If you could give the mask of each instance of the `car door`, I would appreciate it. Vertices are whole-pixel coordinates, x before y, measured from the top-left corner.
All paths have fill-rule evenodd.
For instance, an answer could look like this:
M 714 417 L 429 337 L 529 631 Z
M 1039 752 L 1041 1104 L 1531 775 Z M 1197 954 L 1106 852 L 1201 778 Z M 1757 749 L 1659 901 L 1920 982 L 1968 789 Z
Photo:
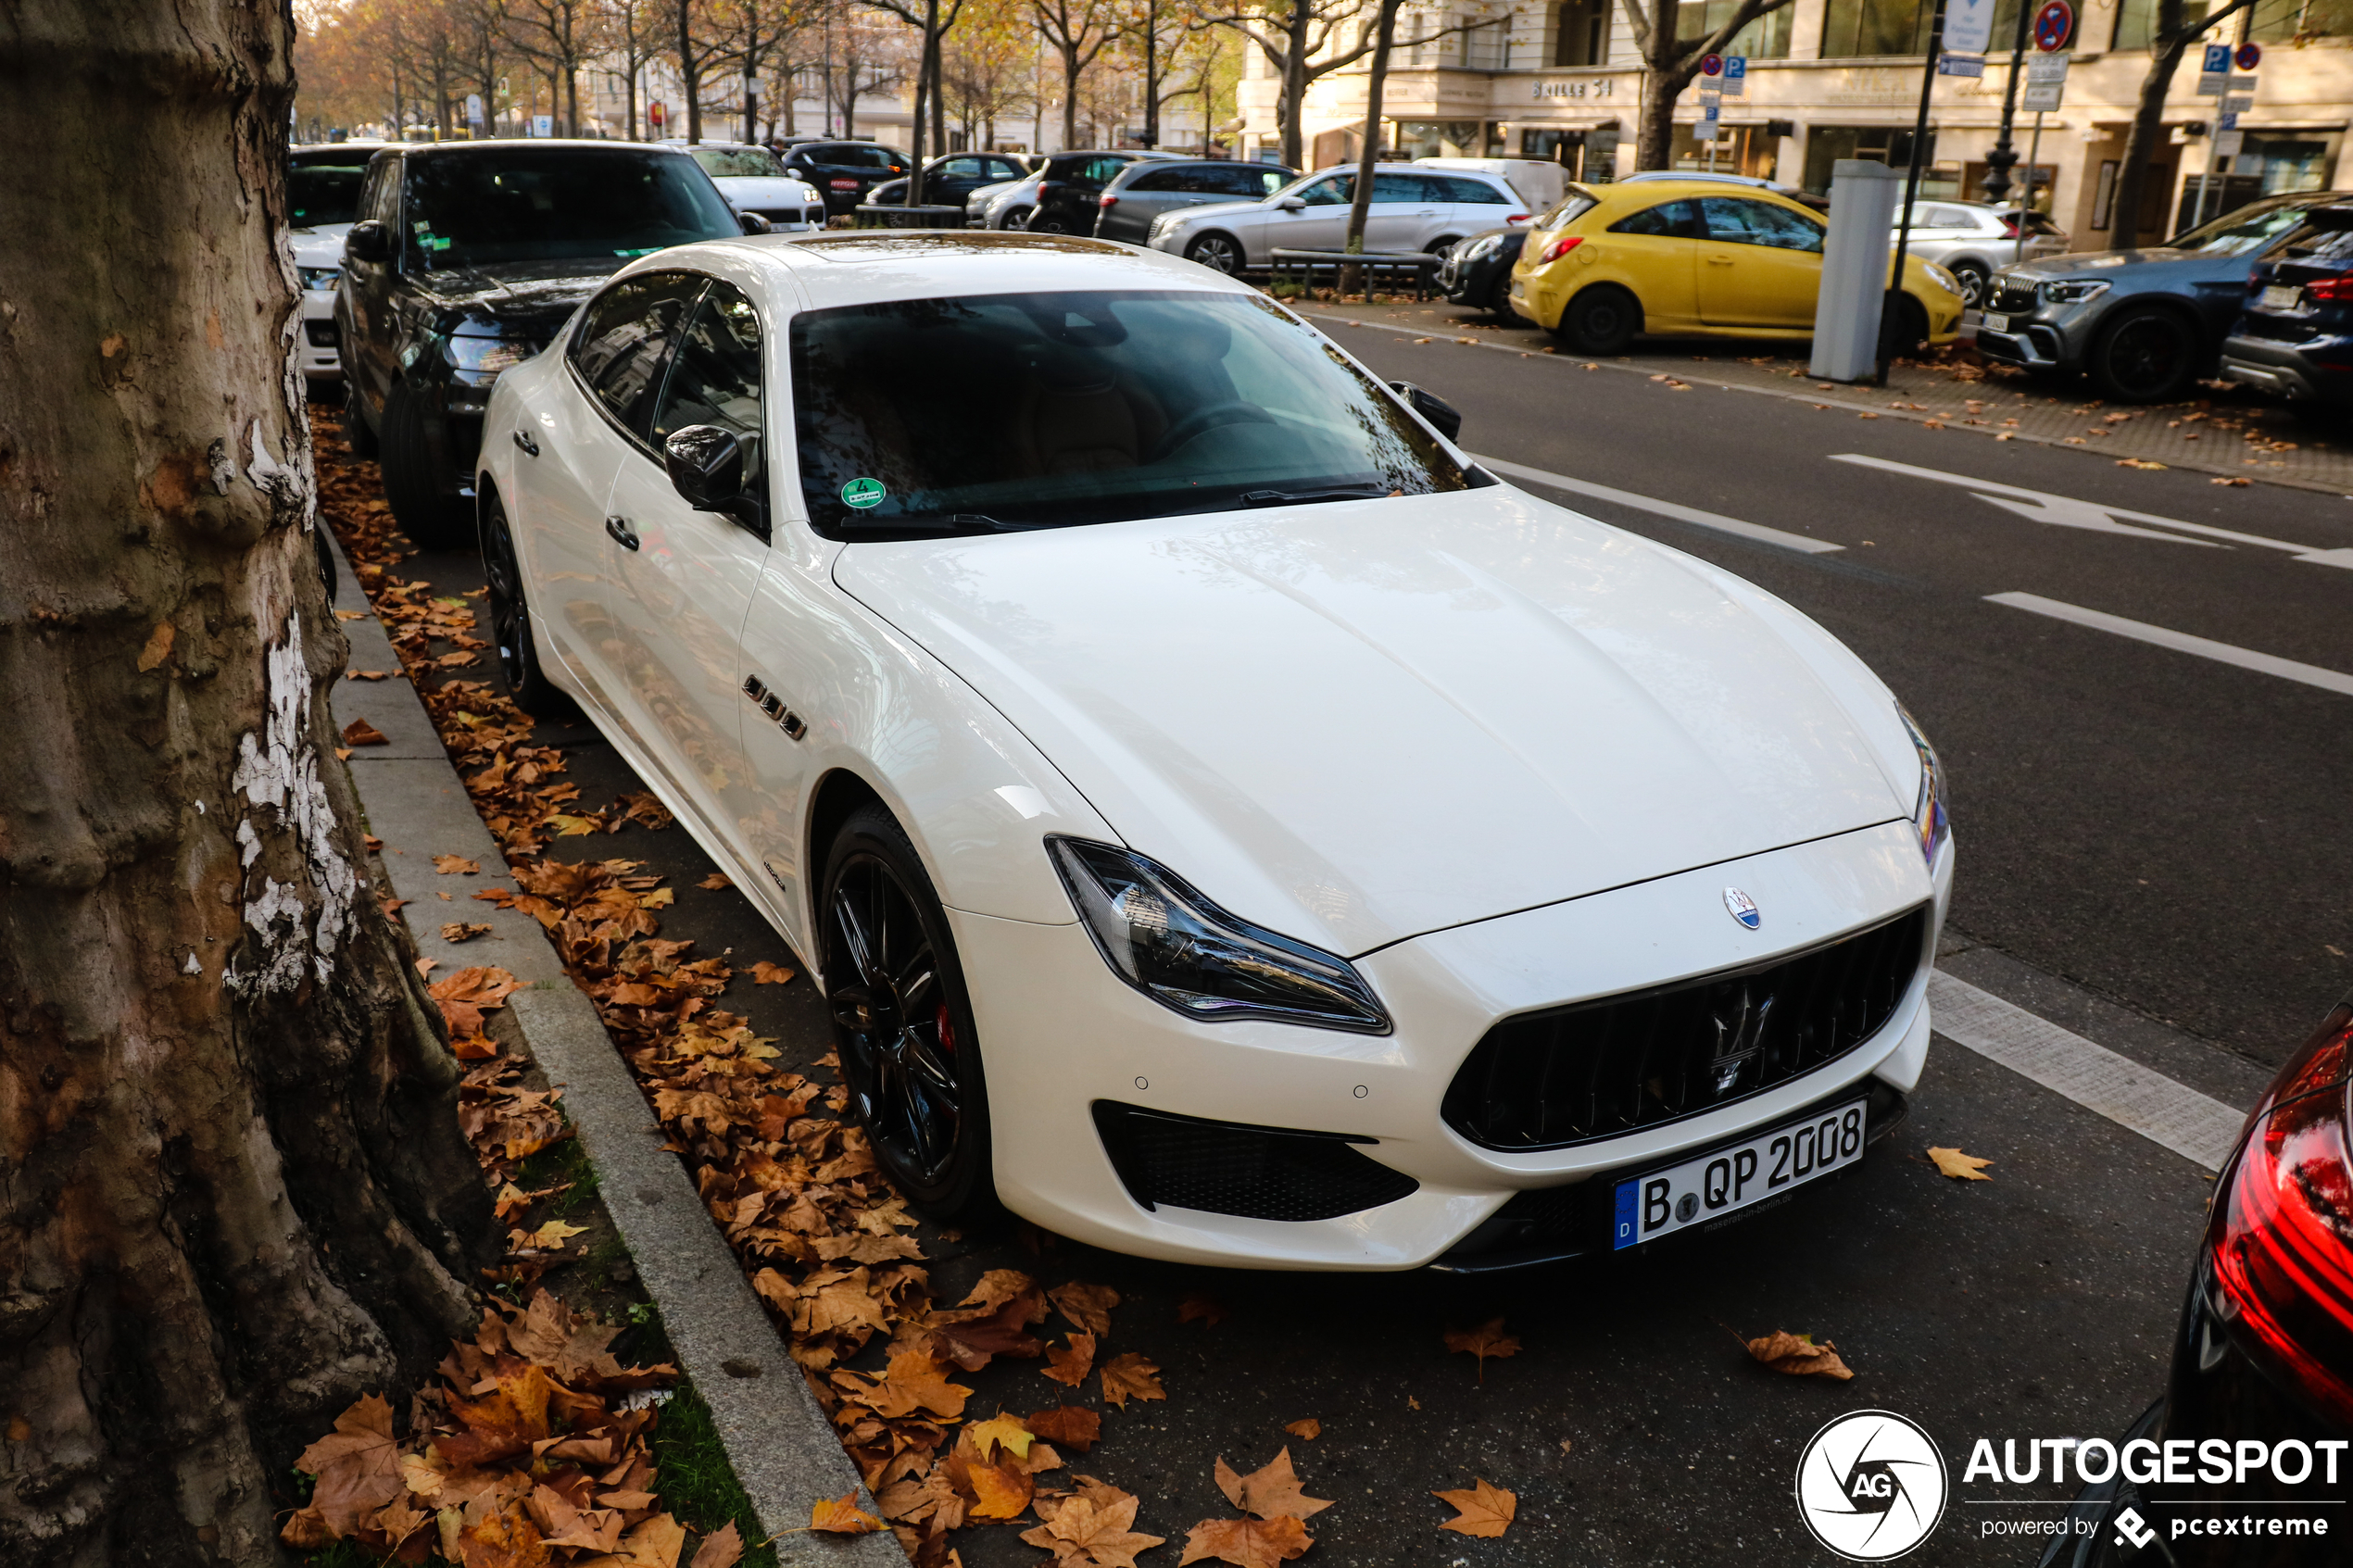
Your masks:
M 1265 212 L 1254 240 L 1247 232 L 1240 234 L 1252 264 L 1265 265 L 1276 248 L 1340 249 L 1344 243 L 1354 177 L 1352 173 L 1333 173 L 1313 181 L 1291 194 L 1303 205 L 1296 211 L 1273 207 Z
M 522 466 L 529 478 L 511 516 L 531 577 L 531 596 L 553 646 L 609 716 L 626 724 L 621 646 L 609 602 L 608 579 L 616 547 L 608 533 L 609 501 L 623 457 L 638 454 L 670 349 L 705 282 L 699 275 L 673 272 L 638 273 L 610 285 L 585 307 L 566 351 L 567 372 L 547 408 L 536 410 L 538 453 Z
M 710 282 L 669 358 L 644 445 L 622 457 L 609 506 L 616 521 L 606 589 L 625 675 L 629 721 L 653 763 L 711 829 L 741 849 L 745 769 L 741 747 L 745 708 L 737 650 L 744 621 L 768 550 L 766 429 L 762 408 L 764 336 L 757 307 L 740 289 L 724 281 Z M 712 426 L 735 437 L 745 453 L 746 508 L 735 515 L 698 510 L 677 493 L 661 462 L 663 445 L 674 433 Z
M 359 215 L 383 224 L 394 241 L 391 257 L 371 264 L 346 254 L 339 282 L 346 317 L 339 329 L 346 370 L 370 409 L 380 412 L 390 383 L 394 337 L 398 328 L 390 295 L 398 277 L 400 248 L 398 229 L 401 158 L 384 156 L 371 163 Z
M 1746 197 L 1706 196 L 1699 202 L 1708 238 L 1700 245 L 1696 282 L 1700 317 L 1709 326 L 1811 331 L 1818 293 L 1823 230 L 1804 215 L 1780 206 Z
M 1655 204 L 1617 220 L 1590 247 L 1595 255 L 1594 270 L 1612 273 L 1634 292 L 1642 308 L 1644 330 L 1655 332 L 1697 324 L 1698 317 L 1695 285 L 1699 244 L 1705 232 L 1696 200 L 1676 199 Z
M 1098 201 L 1111 200 L 1114 205 L 1102 207 L 1094 231 L 1099 237 L 1136 244 L 1144 243 L 1153 220 L 1163 213 L 1225 198 L 1205 191 L 1201 169 L 1195 165 L 1147 166 L 1105 193 Z
M 1377 171 L 1366 216 L 1365 248 L 1371 251 L 1403 252 L 1423 250 L 1444 232 L 1450 213 L 1443 182 L 1415 174 Z M 1345 208 L 1337 246 L 1346 245 Z

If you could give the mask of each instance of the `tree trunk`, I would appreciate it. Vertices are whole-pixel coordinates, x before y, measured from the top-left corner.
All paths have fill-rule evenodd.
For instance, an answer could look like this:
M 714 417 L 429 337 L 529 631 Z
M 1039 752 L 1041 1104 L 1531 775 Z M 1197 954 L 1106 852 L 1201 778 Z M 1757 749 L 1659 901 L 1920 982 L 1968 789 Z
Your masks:
M 2233 0 L 2207 16 L 2194 20 L 2186 17 L 2183 0 L 2158 0 L 2153 31 L 2157 40 L 2129 132 L 2114 196 L 2111 244 L 2118 249 L 2132 249 L 2139 240 L 2139 216 L 2151 160 L 2163 134 L 2162 119 L 2171 82 L 2187 47 L 2232 15 L 2252 4 L 2252 0 Z
M 1368 74 L 1365 121 L 1344 248 L 1351 253 L 1361 253 L 1381 142 L 1382 101 L 1393 39 L 1394 25 L 1402 0 L 1379 0 L 1376 38 Z M 1339 284 L 1342 295 L 1359 282 L 1364 270 L 1352 264 Z M 1369 303 L 1371 290 L 1366 282 L 1366 298 Z
M 1159 146 L 1160 94 L 1160 74 L 1157 42 L 1158 5 L 1153 3 L 1146 8 L 1143 31 L 1144 119 L 1143 144 L 1149 150 Z
M 1308 31 L 1312 18 L 1311 0 L 1292 0 L 1287 27 L 1288 36 L 1280 98 L 1277 107 L 1283 163 L 1293 169 L 1305 169 L 1302 119 L 1307 80 Z
M 682 90 L 686 114 L 686 139 L 689 145 L 699 144 L 701 128 L 697 69 L 691 33 L 690 0 L 678 0 L 677 19 L 677 36 Z
M 469 1286 L 496 1254 L 487 1194 L 455 1119 L 458 1073 L 367 875 L 356 797 L 339 762 L 325 696 L 346 652 L 318 575 L 295 280 L 280 256 L 294 25 L 286 6 L 18 0 L 0 62 L 0 203 L 17 227 L 0 259 L 0 683 L 16 742 L 0 754 L 0 1366 L 9 1440 L 0 1480 L 0 1562 L 270 1563 L 293 1458 L 358 1396 L 413 1387 L 474 1315 Z

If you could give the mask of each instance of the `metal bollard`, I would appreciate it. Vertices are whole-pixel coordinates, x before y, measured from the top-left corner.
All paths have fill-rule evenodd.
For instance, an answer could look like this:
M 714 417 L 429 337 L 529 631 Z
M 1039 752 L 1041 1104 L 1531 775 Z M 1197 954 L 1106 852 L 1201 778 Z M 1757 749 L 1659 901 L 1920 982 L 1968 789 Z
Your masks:
M 1876 379 L 1881 317 L 1889 287 L 1891 233 L 1905 182 L 1905 171 L 1872 160 L 1841 159 L 1834 164 L 1830 220 L 1820 277 L 1809 372 L 1816 379 L 1850 383 Z

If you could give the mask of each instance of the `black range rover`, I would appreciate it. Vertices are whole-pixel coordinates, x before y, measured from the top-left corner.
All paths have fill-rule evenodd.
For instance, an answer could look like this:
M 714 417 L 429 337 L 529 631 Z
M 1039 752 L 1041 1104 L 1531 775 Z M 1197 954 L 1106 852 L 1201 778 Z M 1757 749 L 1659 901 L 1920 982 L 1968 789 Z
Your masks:
M 488 393 L 501 370 L 537 353 L 598 283 L 630 259 L 671 245 L 744 233 L 759 221 L 740 220 L 685 150 L 597 142 L 493 141 L 384 148 L 370 161 L 337 288 L 335 313 L 346 393 L 346 429 L 355 453 L 380 458 L 386 498 L 401 528 L 421 546 L 445 548 L 473 537 L 473 473 Z

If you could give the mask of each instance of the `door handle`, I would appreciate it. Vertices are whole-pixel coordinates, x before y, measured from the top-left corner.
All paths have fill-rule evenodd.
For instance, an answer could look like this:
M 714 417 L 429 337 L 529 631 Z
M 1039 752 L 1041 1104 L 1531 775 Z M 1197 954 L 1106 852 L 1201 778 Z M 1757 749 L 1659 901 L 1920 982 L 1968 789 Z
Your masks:
M 539 448 L 534 440 L 522 430 L 517 430 L 512 433 L 513 443 L 527 455 L 535 458 L 539 455 Z
M 628 550 L 636 551 L 640 546 L 640 537 L 630 527 L 627 520 L 618 516 L 608 516 L 605 521 L 605 530 L 610 537 Z
M 1705 258 L 1710 265 L 1724 266 L 1733 265 L 1733 258 L 1722 256 L 1711 255 Z

